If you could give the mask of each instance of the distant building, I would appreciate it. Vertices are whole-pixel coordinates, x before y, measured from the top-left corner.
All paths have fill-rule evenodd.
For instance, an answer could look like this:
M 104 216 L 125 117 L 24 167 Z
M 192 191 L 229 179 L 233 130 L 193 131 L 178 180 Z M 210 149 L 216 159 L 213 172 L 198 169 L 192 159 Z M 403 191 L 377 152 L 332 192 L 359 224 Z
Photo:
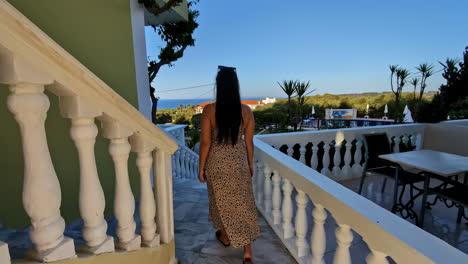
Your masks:
M 262 100 L 242 100 L 241 103 L 247 105 L 253 110 L 257 108 L 258 106 L 262 106 L 268 104 L 274 103 L 276 102 L 276 98 L 268 98 L 268 97 Z M 198 104 L 195 108 L 196 113 L 198 114 L 203 112 L 203 108 L 207 105 L 211 103 L 214 103 L 214 101 L 207 101 L 209 102 L 204 102 L 200 104 Z

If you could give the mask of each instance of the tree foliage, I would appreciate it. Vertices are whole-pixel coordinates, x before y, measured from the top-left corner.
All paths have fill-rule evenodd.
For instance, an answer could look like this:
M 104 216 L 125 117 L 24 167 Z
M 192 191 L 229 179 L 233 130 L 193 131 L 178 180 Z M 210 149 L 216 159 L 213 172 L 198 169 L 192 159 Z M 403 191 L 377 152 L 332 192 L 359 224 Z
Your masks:
M 445 62 L 439 62 L 443 67 L 443 71 L 442 75 L 447 82 L 439 87 L 439 93 L 435 95 L 433 101 L 421 104 L 418 110 L 418 122 L 438 122 L 447 119 L 448 115 L 452 119 L 468 118 L 468 47 L 466 47 L 463 56 L 463 61 L 459 62 L 457 60 L 448 58 Z
M 160 50 L 157 60 L 150 60 L 148 63 L 148 70 L 150 86 L 150 96 L 152 103 L 152 119 L 153 123 L 156 123 L 156 115 L 158 99 L 160 99 L 155 95 L 156 89 L 151 84 L 156 77 L 161 67 L 165 65 L 173 66 L 173 63 L 183 56 L 186 48 L 195 45 L 195 40 L 193 37 L 193 33 L 198 26 L 197 19 L 199 15 L 199 11 L 193 9 L 193 7 L 199 0 L 194 0 L 189 2 L 188 3 L 188 20 L 174 23 L 168 23 L 152 26 L 165 44 Z M 154 0 L 139 0 L 139 2 L 144 4 L 147 9 L 154 14 L 158 15 L 180 4 L 183 0 L 169 0 L 165 5 L 161 6 Z

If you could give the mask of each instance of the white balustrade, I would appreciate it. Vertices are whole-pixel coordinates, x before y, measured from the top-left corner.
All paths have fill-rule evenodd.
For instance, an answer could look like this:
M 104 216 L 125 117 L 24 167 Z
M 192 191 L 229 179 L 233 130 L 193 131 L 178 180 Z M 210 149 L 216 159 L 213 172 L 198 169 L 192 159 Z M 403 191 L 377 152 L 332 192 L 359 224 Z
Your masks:
M 278 172 L 275 170 L 273 170 L 273 174 L 272 178 L 273 182 L 273 190 L 272 199 L 273 211 L 272 210 L 273 223 L 278 226 L 281 222 L 281 213 L 280 209 L 281 205 L 281 200 L 280 181 L 281 179 Z
M 35 246 L 35 250 L 31 253 L 31 257 L 39 261 L 48 262 L 75 257 L 74 243 L 70 238 L 64 237 L 65 221 L 60 215 L 61 193 L 59 182 L 51 159 L 48 147 L 45 128 L 45 122 L 50 103 L 48 98 L 44 93 L 44 83 L 29 83 L 21 82 L 10 86 L 11 94 L 7 98 L 8 108 L 14 115 L 19 125 L 22 139 L 24 164 L 23 206 L 31 221 L 30 237 Z
M 351 153 L 352 145 L 352 140 L 348 139 L 346 139 L 345 151 L 344 160 L 344 164 L 342 168 L 341 169 L 341 173 L 340 177 L 343 178 L 352 178 L 353 172 L 352 174 L 351 163 L 352 157 Z
M 153 160 L 155 191 L 157 214 L 157 225 L 159 229 L 160 239 L 162 243 L 169 243 L 173 239 L 174 233 L 173 227 L 171 223 L 173 203 L 172 198 L 172 182 L 171 171 L 172 171 L 170 159 L 170 155 L 163 151 L 157 148 L 153 156 Z
M 75 96 L 60 97 L 60 109 L 63 116 L 72 120 L 71 131 L 70 130 L 71 137 L 75 143 L 78 153 L 80 164 L 80 186 L 79 201 L 80 213 L 84 223 L 83 228 L 83 237 L 86 243 L 80 250 L 94 254 L 100 254 L 114 251 L 114 239 L 107 235 L 107 223 L 104 218 L 105 201 L 104 192 L 100 183 L 97 170 L 94 148 L 98 129 L 95 123 L 95 117 L 102 115 L 101 111 L 82 98 Z
M 29 236 L 35 247 L 27 252 L 27 257 L 40 262 L 52 262 L 76 257 L 73 239 L 64 236 L 65 222 L 60 213 L 61 197 L 60 185 L 50 156 L 45 128 L 45 122 L 50 103 L 44 89 L 59 97 L 61 114 L 71 120 L 70 134 L 78 153 L 80 169 L 79 204 L 80 213 L 83 220 L 83 237 L 85 242 L 80 250 L 93 255 L 114 251 L 115 247 L 125 250 L 132 250 L 140 247 L 140 236 L 135 234 L 135 223 L 133 219 L 135 201 L 130 187 L 127 162 L 131 148 L 128 140 L 134 131 L 138 131 L 139 140 L 147 147 L 142 148 L 136 147 L 137 156 L 137 166 L 140 172 L 141 184 L 140 216 L 142 223 L 143 246 L 156 247 L 159 241 L 155 223 L 155 211 L 158 211 L 157 221 L 162 243 L 170 243 L 174 237 L 172 189 L 172 166 L 171 155 L 177 148 L 177 143 L 149 121 L 129 103 L 62 48 L 6 1 L 0 1 L 0 83 L 9 85 L 11 93 L 7 99 L 8 109 L 14 116 L 19 125 L 22 142 L 24 167 L 23 202 L 24 208 L 31 221 Z M 114 162 L 116 178 L 114 204 L 115 216 L 118 222 L 117 233 L 119 240 L 115 245 L 112 237 L 107 236 L 107 226 L 103 214 L 105 207 L 104 192 L 99 180 L 95 158 L 94 147 L 98 130 L 95 124 L 95 117 L 102 121 L 104 137 L 110 139 L 109 151 Z M 0 242 L 0 263 L 10 263 L 7 243 Z M 155 168 L 156 202 L 152 190 L 150 174 L 152 161 Z M 183 142 L 183 128 L 175 135 Z M 157 146 L 157 153 L 151 158 L 151 150 Z M 174 263 L 174 256 L 169 256 Z
M 296 201 L 297 209 L 295 221 L 296 235 L 296 244 L 297 256 L 300 258 L 306 256 L 308 253 L 308 243 L 306 239 L 307 231 L 308 227 L 307 222 L 307 217 L 305 208 L 307 204 L 307 197 L 305 193 L 301 189 L 296 188 L 297 192 Z
M 271 173 L 272 173 L 271 169 L 268 164 L 264 164 L 264 177 L 263 188 L 264 186 L 263 196 L 264 200 L 263 205 L 264 212 L 266 216 L 267 219 L 271 218 L 271 208 L 272 204 L 271 197 L 272 199 L 271 184 Z
M 285 239 L 289 239 L 293 237 L 294 235 L 294 228 L 292 223 L 293 209 L 292 198 L 291 198 L 293 186 L 292 185 L 286 177 L 284 181 L 282 189 L 283 189 L 283 201 L 281 211 L 282 209 L 282 217 L 283 221 L 282 226 L 282 230 L 283 238 Z
M 261 200 L 266 204 L 260 205 L 257 201 L 260 211 L 299 264 L 323 264 L 325 252 L 333 255 L 332 263 L 341 264 L 351 264 L 351 255 L 363 253 L 351 247 L 353 240 L 353 231 L 357 232 L 367 244 L 371 252 L 366 258 L 367 263 L 376 264 L 388 264 L 388 255 L 397 263 L 452 263 L 463 264 L 467 262 L 468 258 L 465 254 L 429 234 L 410 223 L 401 220 L 395 215 L 367 200 L 342 185 L 329 180 L 325 176 L 297 161 L 282 157 L 283 154 L 271 148 L 272 139 L 286 139 L 292 142 L 299 142 L 298 138 L 290 139 L 291 135 L 279 135 L 259 136 L 254 139 L 255 153 L 255 160 L 266 165 L 263 169 L 263 179 L 267 185 L 271 184 L 269 177 L 273 171 L 273 193 L 263 184 L 256 182 L 256 198 L 259 190 L 263 190 L 265 196 Z M 354 173 L 358 172 L 362 169 L 360 165 L 362 143 L 359 139 L 359 135 L 347 135 L 345 130 L 346 147 L 345 158 L 340 161 L 349 166 Z M 328 211 L 338 225 L 335 231 L 335 236 L 337 244 L 336 248 L 326 248 L 326 238 L 331 236 L 326 232 L 333 232 L 326 223 Z M 283 193 L 282 197 L 280 226 L 275 221 L 277 191 L 276 182 L 282 182 Z M 408 134 L 415 133 L 422 135 L 422 125 L 403 126 Z M 308 221 L 306 213 L 309 201 L 308 196 L 313 202 L 312 218 Z M 292 205 L 292 188 L 297 187 L 296 208 L 295 214 Z M 366 129 L 357 129 L 360 133 L 381 132 L 380 128 L 371 128 Z M 405 134 L 396 132 L 392 128 L 386 127 L 391 138 Z M 268 197 L 273 197 L 273 219 L 268 208 Z M 414 239 L 415 235 L 425 240 L 425 247 L 421 246 L 420 239 Z M 312 157 L 314 153 L 313 146 L 318 144 L 316 140 L 312 140 Z M 352 154 L 353 140 L 357 150 Z M 310 227 L 312 231 L 311 236 L 307 235 Z M 294 214 L 295 226 L 291 223 Z M 365 255 L 360 255 L 359 259 L 365 259 Z M 327 139 L 324 149 L 327 153 Z M 312 136 L 323 132 L 313 132 Z M 394 228 L 398 222 L 398 231 Z M 436 252 L 430 248 L 439 248 Z M 308 133 L 297 133 L 304 136 Z M 325 157 L 324 162 L 326 167 L 327 161 Z
M 312 214 L 314 225 L 312 230 L 311 241 L 311 247 L 312 257 L 309 262 L 309 264 L 324 264 L 323 256 L 324 256 L 326 248 L 326 239 L 324 225 L 327 215 L 326 211 L 325 211 L 323 206 L 319 204 L 315 204 L 315 208 L 313 209 Z
M 131 149 L 128 139 L 134 132 L 111 118 L 105 116 L 100 118 L 102 122 L 103 134 L 104 137 L 110 139 L 109 152 L 114 163 L 115 171 L 115 186 L 114 209 L 114 213 L 118 223 L 117 226 L 117 235 L 119 240 L 115 247 L 127 251 L 139 249 L 141 244 L 141 237 L 135 233 L 136 225 L 133 217 L 135 210 L 135 200 L 130 185 L 128 169 L 128 160 Z
M 299 148 L 300 154 L 300 162 L 303 162 L 301 163 L 306 164 L 306 143 L 302 143 L 301 145 L 300 143 L 300 150 Z
M 151 172 L 153 161 L 152 151 L 154 150 L 155 146 L 149 142 L 144 140 L 139 134 L 135 134 L 130 137 L 131 151 L 137 153 L 136 163 L 140 176 L 140 190 L 139 213 L 141 224 L 141 238 L 142 246 L 151 248 L 159 246 L 160 242 L 159 234 L 156 233 L 157 227 L 155 222 L 156 210 L 156 203 L 151 182 Z
M 344 224 L 338 224 L 338 226 L 335 233 L 336 237 L 337 244 L 338 244 L 334 257 L 334 264 L 351 264 L 350 246 L 353 239 L 353 235 L 351 231 L 349 226 Z
M 371 247 L 371 253 L 367 256 L 366 261 L 367 264 L 387 264 L 389 263 L 386 257 L 388 256 L 382 252 L 374 250 Z
M 334 166 L 333 166 L 332 170 L 332 174 L 335 179 L 337 179 L 341 174 L 341 170 L 340 166 L 341 160 L 341 143 L 343 142 L 335 142 L 335 149 L 333 161 Z
M 316 143 L 313 143 L 312 150 L 311 169 L 312 167 L 315 171 L 317 169 L 318 165 L 318 150 L 319 150 L 318 146 L 318 142 L 314 142 Z
M 331 176 L 331 173 L 329 168 L 330 164 L 330 152 L 329 154 L 330 148 L 330 144 L 326 142 L 324 142 L 324 147 L 323 145 L 324 152 L 322 161 L 323 167 L 321 170 L 322 175 Z
M 400 136 L 395 136 L 393 140 L 394 143 L 393 152 L 397 153 L 400 152 L 400 143 L 401 141 Z
M 363 168 L 361 164 L 362 156 L 362 144 L 361 140 L 357 139 L 355 144 L 356 148 L 356 150 L 354 156 L 354 163 L 352 167 L 353 175 L 356 178 L 358 178 L 362 176 Z
M 181 151 L 180 146 L 176 153 L 176 157 L 177 157 L 176 161 L 176 165 L 177 177 L 183 178 L 182 165 L 182 153 L 181 155 L 182 149 Z

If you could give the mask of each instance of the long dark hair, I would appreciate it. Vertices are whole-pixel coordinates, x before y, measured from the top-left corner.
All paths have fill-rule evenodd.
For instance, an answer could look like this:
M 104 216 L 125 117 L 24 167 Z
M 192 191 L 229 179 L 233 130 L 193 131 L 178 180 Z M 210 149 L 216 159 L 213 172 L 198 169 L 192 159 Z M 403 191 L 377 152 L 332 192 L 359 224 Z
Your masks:
M 216 120 L 218 129 L 217 142 L 227 144 L 229 143 L 236 144 L 239 134 L 239 128 L 242 122 L 242 113 L 238 78 L 237 77 L 236 68 L 230 67 L 218 66 L 218 72 L 216 78 Z

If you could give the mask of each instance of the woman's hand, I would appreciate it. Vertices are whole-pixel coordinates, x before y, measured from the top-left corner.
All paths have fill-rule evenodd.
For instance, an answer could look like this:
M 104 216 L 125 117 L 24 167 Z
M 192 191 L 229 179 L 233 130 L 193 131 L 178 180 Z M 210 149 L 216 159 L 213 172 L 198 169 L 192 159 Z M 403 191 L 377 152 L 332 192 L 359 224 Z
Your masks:
M 204 172 L 204 170 L 200 170 L 199 173 L 198 177 L 200 182 L 203 183 L 207 182 L 206 181 L 206 178 Z

